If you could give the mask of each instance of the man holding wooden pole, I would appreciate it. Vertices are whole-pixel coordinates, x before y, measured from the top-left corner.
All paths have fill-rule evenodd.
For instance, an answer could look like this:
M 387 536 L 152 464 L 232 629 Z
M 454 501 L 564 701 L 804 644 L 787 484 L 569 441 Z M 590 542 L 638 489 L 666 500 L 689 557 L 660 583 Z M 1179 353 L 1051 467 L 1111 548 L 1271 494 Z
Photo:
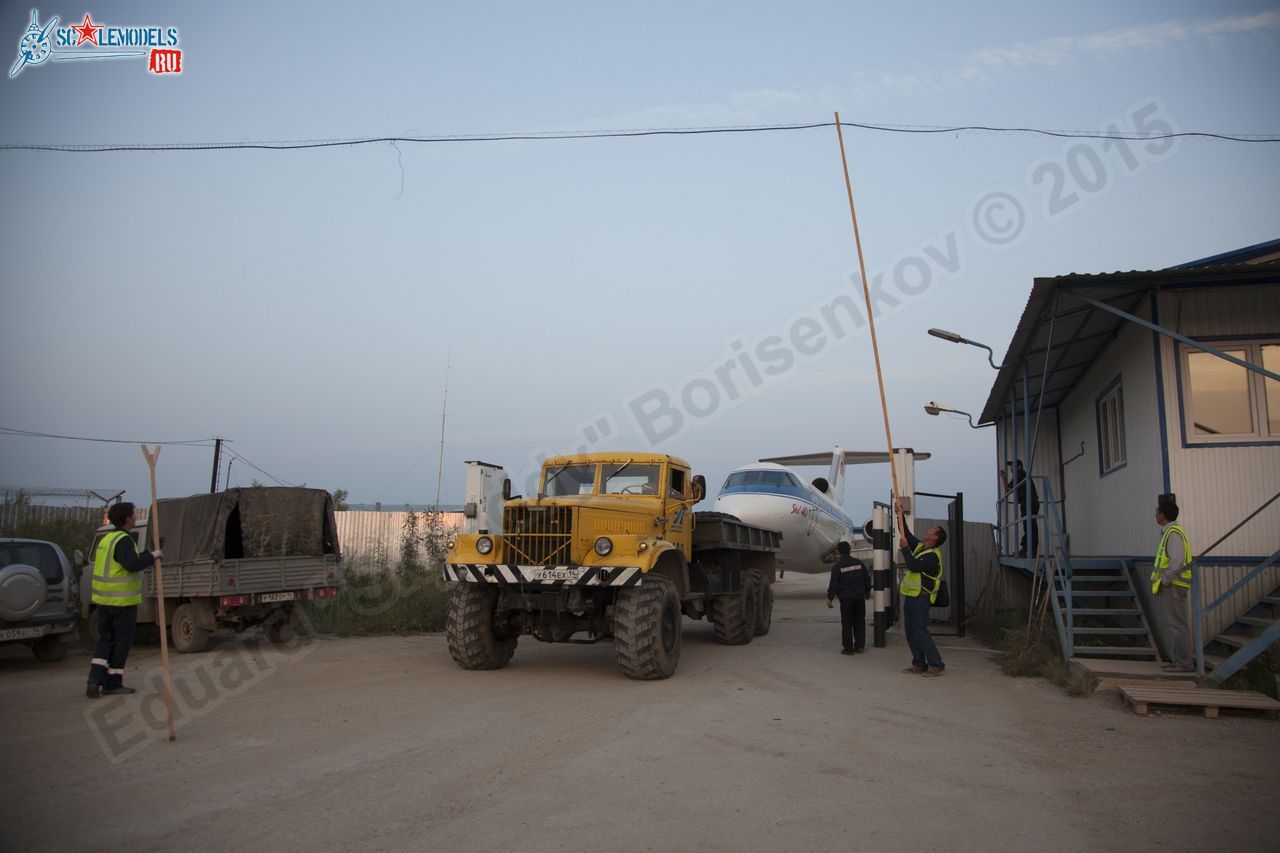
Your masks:
M 142 598 L 142 571 L 152 566 L 163 554 L 159 549 L 140 552 L 131 533 L 135 523 L 135 504 L 123 501 L 108 508 L 108 520 L 115 528 L 99 540 L 94 553 L 91 597 L 95 607 L 92 615 L 97 633 L 86 692 L 87 698 L 97 698 L 101 695 L 133 694 L 135 689 L 123 685 L 124 667 L 134 639 L 138 607 Z
M 929 630 L 929 610 L 936 598 L 943 576 L 941 546 L 947 537 L 945 531 L 941 526 L 932 528 L 922 540 L 914 536 L 908 528 L 901 503 L 894 501 L 899 523 L 899 545 L 907 566 L 900 589 L 903 600 L 904 632 L 912 654 L 911 666 L 904 670 L 905 673 L 935 677 L 944 674 L 945 665 Z

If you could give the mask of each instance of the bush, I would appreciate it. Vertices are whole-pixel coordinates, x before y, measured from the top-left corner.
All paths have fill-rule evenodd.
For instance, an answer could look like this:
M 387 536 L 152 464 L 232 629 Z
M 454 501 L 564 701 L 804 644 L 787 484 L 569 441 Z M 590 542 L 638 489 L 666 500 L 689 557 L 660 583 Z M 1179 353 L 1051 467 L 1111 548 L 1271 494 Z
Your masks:
M 95 533 L 101 521 L 102 512 L 101 508 L 67 508 L 65 516 L 56 518 L 38 518 L 35 513 L 23 512 L 31 505 L 28 497 L 21 494 L 13 498 L 5 498 L 0 516 L 6 521 L 0 530 L 0 536 L 51 541 L 58 545 L 73 564 L 76 548 L 87 550 L 92 544 Z M 92 555 L 85 553 L 86 559 L 91 559 Z
M 1276 676 L 1280 676 L 1280 645 L 1273 645 L 1249 663 L 1246 667 L 1229 678 L 1223 684 L 1224 688 L 1259 692 L 1280 699 Z
M 443 557 L 447 550 L 447 543 L 437 515 L 410 512 L 402 529 L 398 564 L 393 570 L 385 552 L 377 551 L 368 556 L 344 561 L 341 586 L 338 595 L 332 599 L 308 602 L 307 613 L 315 630 L 344 636 L 393 633 L 442 632 L 447 614 L 449 591 L 442 577 Z
M 1094 685 L 1088 678 L 1073 673 L 1062 654 L 1057 634 L 1051 622 L 1053 616 L 1047 615 L 1048 621 L 1029 642 L 1026 614 L 1019 611 L 1000 611 L 993 616 L 973 617 L 966 625 L 984 644 L 1000 652 L 997 659 L 1006 674 L 1016 677 L 1042 677 L 1061 687 L 1070 695 L 1079 697 L 1090 695 Z

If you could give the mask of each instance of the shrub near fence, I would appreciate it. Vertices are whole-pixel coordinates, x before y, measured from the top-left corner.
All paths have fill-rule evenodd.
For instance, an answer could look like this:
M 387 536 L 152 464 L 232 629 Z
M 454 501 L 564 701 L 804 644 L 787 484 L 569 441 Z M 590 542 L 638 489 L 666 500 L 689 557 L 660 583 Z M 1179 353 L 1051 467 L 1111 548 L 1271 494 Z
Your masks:
M 307 602 L 308 616 L 317 631 L 342 635 L 362 634 L 435 632 L 443 629 L 447 612 L 449 591 L 442 578 L 442 563 L 454 530 L 442 513 L 399 512 L 400 528 L 395 550 L 391 550 L 384 542 L 376 542 L 366 551 L 355 556 L 344 555 L 341 587 L 336 598 Z
M 45 540 L 54 542 L 63 550 L 69 561 L 74 562 L 74 550 L 79 549 L 87 553 L 92 543 L 95 532 L 102 522 L 103 511 L 101 507 L 76 507 L 33 505 L 23 496 L 8 498 L 0 505 L 0 536 L 7 537 Z

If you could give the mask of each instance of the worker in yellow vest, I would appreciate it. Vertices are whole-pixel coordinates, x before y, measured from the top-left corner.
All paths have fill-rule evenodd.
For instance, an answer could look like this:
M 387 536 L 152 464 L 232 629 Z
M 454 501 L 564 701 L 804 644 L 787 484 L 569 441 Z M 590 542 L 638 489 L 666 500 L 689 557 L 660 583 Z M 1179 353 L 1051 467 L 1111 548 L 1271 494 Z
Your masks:
M 1167 670 L 1189 672 L 1195 669 L 1192 659 L 1189 627 L 1188 608 L 1192 577 L 1192 550 L 1186 531 L 1176 523 L 1180 513 L 1175 494 L 1159 495 L 1155 516 L 1157 524 L 1162 528 L 1157 547 L 1151 575 L 1152 593 L 1161 599 L 1171 635 L 1171 647 L 1170 662 L 1163 667 Z
M 899 543 L 907 568 L 900 586 L 903 603 L 904 632 L 912 654 L 911 666 L 903 670 L 904 673 L 934 677 L 943 675 L 945 665 L 929 630 L 929 610 L 936 598 L 943 576 L 941 545 L 946 541 L 946 531 L 940 527 L 931 528 L 922 540 L 914 536 L 908 528 L 902 506 L 895 500 L 898 519 Z
M 114 528 L 100 538 L 94 550 L 91 586 L 91 598 L 95 606 L 92 615 L 97 633 L 86 692 L 87 698 L 97 698 L 101 695 L 133 694 L 135 690 L 123 684 L 125 662 L 134 640 L 138 606 L 142 599 L 142 572 L 163 555 L 160 550 L 139 552 L 131 532 L 135 523 L 135 504 L 121 501 L 108 509 L 108 520 Z

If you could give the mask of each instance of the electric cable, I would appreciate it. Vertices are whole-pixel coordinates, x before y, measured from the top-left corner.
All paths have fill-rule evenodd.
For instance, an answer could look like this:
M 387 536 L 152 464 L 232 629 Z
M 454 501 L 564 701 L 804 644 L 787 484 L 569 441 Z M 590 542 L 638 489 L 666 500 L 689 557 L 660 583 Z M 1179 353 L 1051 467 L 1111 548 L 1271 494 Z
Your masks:
M 300 150 L 384 144 L 446 144 L 514 141 L 537 141 L 789 132 L 835 127 L 836 121 L 806 123 L 704 127 L 553 131 L 528 131 L 497 133 L 472 133 L 433 135 L 393 135 L 327 139 L 221 142 L 161 143 L 101 143 L 73 144 L 16 142 L 0 144 L 0 151 L 39 151 L 65 153 L 252 150 Z M 1150 141 L 1170 139 L 1204 139 L 1243 143 L 1280 143 L 1280 134 L 1254 134 L 1199 131 L 1173 131 L 1166 133 L 1114 132 L 1050 129 L 1020 126 L 960 125 L 953 126 L 878 124 L 841 120 L 840 127 L 873 132 L 933 135 L 967 133 L 1024 134 L 1063 138 L 1126 141 Z

